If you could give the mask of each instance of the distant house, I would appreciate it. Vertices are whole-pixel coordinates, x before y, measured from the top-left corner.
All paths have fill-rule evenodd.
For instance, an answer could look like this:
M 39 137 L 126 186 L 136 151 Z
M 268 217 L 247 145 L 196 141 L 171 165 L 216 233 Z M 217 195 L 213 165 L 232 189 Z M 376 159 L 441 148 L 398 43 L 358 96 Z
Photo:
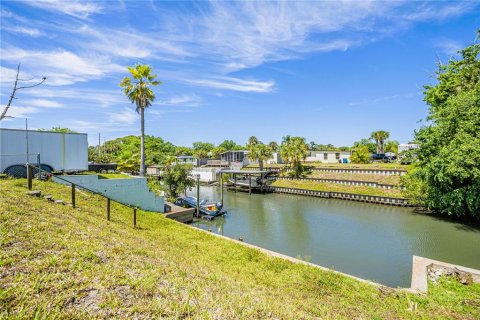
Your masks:
M 271 158 L 266 161 L 267 164 L 282 164 L 284 163 L 279 152 L 274 152 L 276 153 L 273 153 Z
M 164 166 L 158 165 L 150 165 L 146 167 L 146 173 L 147 175 L 158 176 L 162 175 Z
M 229 163 L 227 164 L 236 163 L 240 163 L 244 162 L 244 160 L 248 158 L 248 151 L 228 151 L 221 154 L 221 158 L 220 160 Z
M 345 163 L 350 162 L 351 151 L 340 151 L 336 150 L 332 151 L 318 151 L 312 150 L 308 152 L 305 162 L 310 162 L 333 163 Z
M 189 164 L 195 166 L 199 165 L 198 164 L 198 160 L 195 157 L 191 156 L 177 156 L 175 157 L 176 161 L 175 162 L 179 164 Z
M 399 144 L 398 147 L 398 153 L 399 155 L 404 151 L 415 149 L 416 149 L 420 146 L 417 144 Z

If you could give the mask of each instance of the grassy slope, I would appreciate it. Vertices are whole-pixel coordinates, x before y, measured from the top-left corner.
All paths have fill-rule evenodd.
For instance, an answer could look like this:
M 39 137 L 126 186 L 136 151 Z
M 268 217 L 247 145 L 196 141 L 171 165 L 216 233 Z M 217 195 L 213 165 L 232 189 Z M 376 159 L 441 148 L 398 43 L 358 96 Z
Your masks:
M 400 198 L 404 198 L 402 191 L 397 189 L 383 189 L 374 187 L 366 186 L 360 186 L 346 185 L 331 183 L 311 181 L 299 180 L 286 180 L 280 179 L 273 182 L 272 186 L 303 189 L 312 190 L 323 191 L 340 192 L 358 194 L 380 196 L 393 197 Z
M 392 170 L 396 169 L 401 170 L 407 170 L 411 167 L 408 165 L 402 165 L 398 163 L 383 163 L 377 162 L 379 163 L 359 164 L 355 164 L 351 163 L 345 164 L 338 163 L 328 164 L 317 162 L 308 162 L 303 165 L 309 166 L 313 166 L 321 168 L 329 168 L 352 169 L 383 169 L 388 170 L 388 169 Z M 283 168 L 289 165 L 283 164 L 264 164 L 264 168 Z M 257 164 L 251 164 L 246 167 L 254 168 L 258 168 L 260 166 Z
M 333 318 L 395 319 L 400 318 L 452 318 L 473 319 L 479 317 L 480 285 L 462 286 L 449 279 L 440 286 L 433 286 L 430 296 L 417 296 L 403 292 L 385 291 L 340 275 L 270 257 L 256 250 L 193 229 L 169 220 L 156 213 L 138 212 L 138 229 L 132 229 L 132 212 L 119 205 L 112 205 L 112 222 L 105 220 L 105 200 L 84 192 L 77 193 L 77 205 L 80 210 L 25 195 L 25 180 L 0 180 L 0 317 L 31 318 L 35 317 L 90 318 L 96 317 L 149 318 L 155 317 L 176 318 L 234 319 L 275 318 L 292 319 L 320 317 L 324 319 Z M 35 182 L 34 187 L 68 201 L 70 188 L 48 182 Z M 409 308 L 411 301 L 419 306 L 415 312 Z
M 383 184 L 387 184 L 398 185 L 400 184 L 400 176 L 396 175 L 387 175 L 365 174 L 342 173 L 330 172 L 313 171 L 306 176 L 312 178 L 333 179 L 355 181 L 360 181 L 375 182 Z

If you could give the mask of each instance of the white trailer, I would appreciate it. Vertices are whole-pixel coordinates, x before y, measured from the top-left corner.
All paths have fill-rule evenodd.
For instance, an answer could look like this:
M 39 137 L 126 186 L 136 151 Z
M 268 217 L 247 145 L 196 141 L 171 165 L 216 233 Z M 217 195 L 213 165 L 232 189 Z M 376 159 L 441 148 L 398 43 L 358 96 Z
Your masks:
M 44 131 L 9 129 L 0 128 L 0 173 L 14 174 L 21 175 L 26 174 L 25 165 L 28 162 L 33 165 L 41 164 L 42 169 L 49 171 L 62 171 L 66 172 L 83 171 L 88 170 L 88 143 L 87 134 L 79 133 L 64 133 Z

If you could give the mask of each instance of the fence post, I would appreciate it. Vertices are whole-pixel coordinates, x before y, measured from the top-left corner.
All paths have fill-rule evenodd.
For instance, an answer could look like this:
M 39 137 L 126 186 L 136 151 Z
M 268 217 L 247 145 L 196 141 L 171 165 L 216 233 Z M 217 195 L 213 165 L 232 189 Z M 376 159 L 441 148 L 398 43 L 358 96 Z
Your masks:
M 76 206 L 76 199 L 75 195 L 76 197 L 75 190 L 76 192 L 76 187 L 74 183 L 72 183 L 71 186 L 71 195 L 72 207 L 75 208 Z
M 136 222 L 137 218 L 136 220 L 137 214 L 137 209 L 135 208 L 134 207 L 133 212 L 134 224 L 134 228 L 136 228 Z
M 26 166 L 27 172 L 27 177 L 28 183 L 27 181 L 28 189 L 31 190 L 32 190 L 32 169 L 31 167 L 27 162 Z
M 107 198 L 107 220 L 110 221 L 110 198 Z

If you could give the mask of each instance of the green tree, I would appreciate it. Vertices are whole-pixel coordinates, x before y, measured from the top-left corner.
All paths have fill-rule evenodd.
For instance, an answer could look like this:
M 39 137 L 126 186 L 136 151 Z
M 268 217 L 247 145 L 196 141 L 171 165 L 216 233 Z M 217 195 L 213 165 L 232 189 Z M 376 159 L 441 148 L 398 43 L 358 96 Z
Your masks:
M 221 154 L 229 150 L 221 146 L 219 146 L 214 148 L 213 148 L 211 152 L 211 158 L 214 159 L 219 159 Z
M 371 158 L 371 154 L 367 146 L 361 144 L 356 147 L 352 153 L 350 160 L 353 163 L 365 163 L 363 164 L 369 163 Z
M 224 148 L 227 151 L 235 150 L 237 148 L 237 144 L 232 140 L 224 140 L 223 142 L 218 145 L 218 147 Z
M 398 145 L 399 145 L 398 141 L 392 140 L 388 140 L 390 141 L 386 141 L 385 146 L 385 152 L 390 152 L 395 153 L 398 157 Z
M 414 200 L 432 211 L 459 217 L 472 217 L 478 221 L 480 217 L 480 154 L 479 150 L 480 142 L 480 44 L 476 43 L 461 51 L 461 59 L 451 59 L 448 64 L 439 66 L 436 76 L 438 83 L 424 87 L 424 99 L 429 106 L 428 124 L 415 133 L 415 137 L 419 144 L 419 149 L 416 150 L 418 160 L 406 178 L 407 195 L 411 196 Z
M 357 148 L 359 145 L 363 145 L 367 147 L 370 153 L 375 153 L 377 147 L 375 143 L 371 142 L 371 140 L 369 139 L 364 138 L 359 141 L 354 142 L 353 147 L 353 148 Z
M 189 155 L 189 156 L 193 155 L 193 150 L 191 148 L 182 146 L 176 146 L 175 149 L 174 154 L 177 156 L 185 155 Z
M 258 144 L 249 145 L 249 151 L 248 158 L 253 161 L 258 161 L 259 163 L 259 169 L 263 171 L 263 165 L 265 160 L 267 160 L 271 157 L 273 152 L 271 148 L 268 146 L 262 143 L 256 143 Z
M 380 131 L 376 131 L 372 132 L 370 138 L 374 140 L 376 140 L 375 141 L 377 145 L 377 153 L 381 154 L 385 153 L 384 150 L 384 146 L 385 140 L 389 138 L 390 134 L 389 132 L 382 130 L 378 130 Z
M 68 128 L 64 128 L 59 126 L 55 127 L 50 128 L 52 129 L 47 129 L 41 128 L 37 130 L 40 131 L 47 131 L 51 132 L 68 133 L 77 133 L 77 132 Z
M 267 145 L 272 149 L 273 152 L 277 152 L 279 147 L 277 143 L 278 142 L 272 141 Z
M 292 164 L 294 171 L 294 177 L 300 177 L 304 170 L 301 162 L 306 159 L 308 152 L 308 146 L 304 137 L 294 137 L 286 136 L 289 138 L 284 139 L 280 147 L 280 154 L 283 159 Z
M 130 151 L 126 150 L 119 155 L 117 159 L 117 170 L 123 172 L 129 172 L 129 173 L 138 171 L 139 167 L 140 160 L 140 156 L 138 152 Z
M 177 164 L 175 165 L 167 166 L 164 171 L 162 177 L 164 182 L 167 187 L 167 191 L 168 197 L 172 200 L 178 197 L 178 195 L 184 191 L 185 189 L 193 187 L 195 185 L 195 181 L 191 175 L 192 169 L 192 165 L 182 164 Z
M 140 175 L 145 176 L 145 143 L 144 139 L 145 133 L 145 109 L 149 107 L 156 97 L 151 87 L 161 84 L 161 82 L 156 80 L 156 75 L 152 74 L 153 70 L 150 66 L 137 64 L 133 67 L 127 67 L 132 77 L 124 77 L 120 84 L 120 86 L 124 89 L 124 93 L 131 102 L 136 105 L 136 110 L 140 115 L 141 129 L 140 158 Z
M 251 136 L 248 140 L 248 145 L 255 145 L 259 143 L 259 141 L 255 136 Z

